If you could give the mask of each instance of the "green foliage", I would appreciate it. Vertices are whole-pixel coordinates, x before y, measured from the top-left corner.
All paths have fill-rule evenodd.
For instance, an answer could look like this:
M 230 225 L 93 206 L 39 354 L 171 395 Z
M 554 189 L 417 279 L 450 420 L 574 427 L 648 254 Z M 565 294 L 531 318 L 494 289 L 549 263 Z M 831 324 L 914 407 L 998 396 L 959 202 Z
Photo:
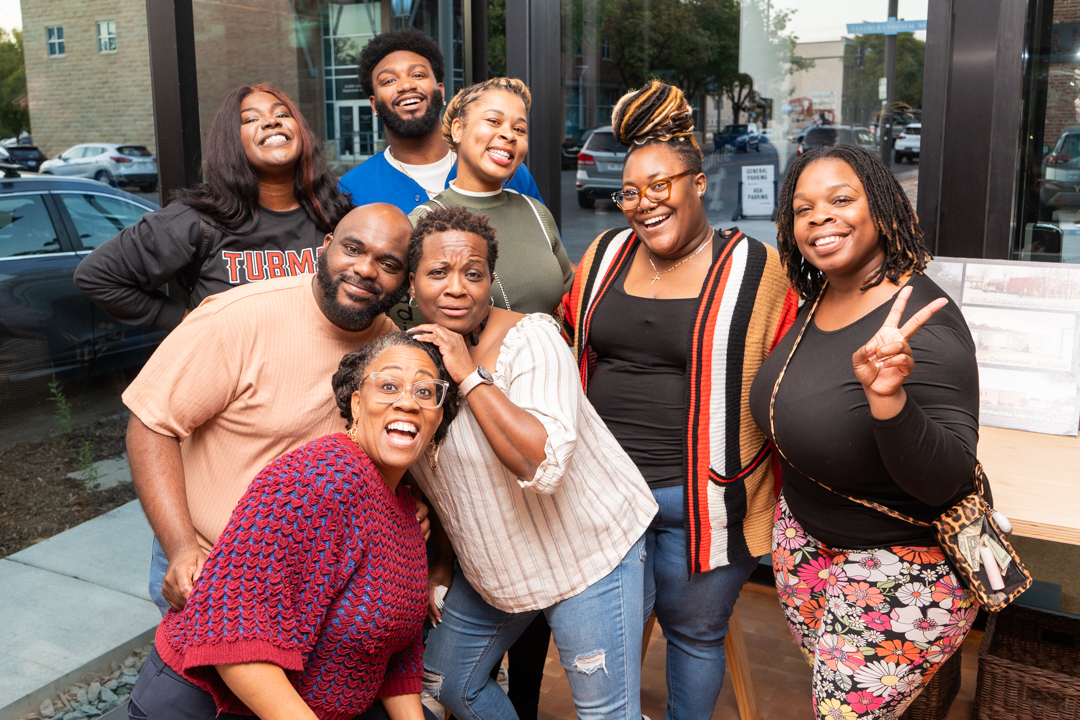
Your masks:
M 850 86 L 850 101 L 845 101 L 845 105 L 851 104 L 859 122 L 871 121 L 881 106 L 879 98 L 879 79 L 885 76 L 885 35 L 857 35 L 850 51 L 853 58 L 861 52 L 863 58 L 862 67 L 855 66 Z M 921 108 L 925 51 L 925 42 L 916 39 L 913 33 L 899 33 L 897 37 L 896 84 L 895 101 L 916 108 Z
M 62 433 L 66 435 L 70 434 L 73 430 L 72 411 L 60 384 L 54 376 L 48 387 L 51 395 L 51 400 L 56 406 L 55 413 L 61 428 Z
M 98 468 L 94 462 L 93 457 L 91 441 L 85 440 L 80 447 L 78 461 L 80 478 L 88 489 L 94 489 L 98 482 Z
M 23 49 L 23 36 L 20 30 L 9 31 L 0 28 L 0 136 L 13 137 L 30 128 L 30 118 L 26 101 L 27 89 Z
M 488 43 L 487 48 L 489 77 L 500 77 L 506 75 L 506 0 L 488 0 Z

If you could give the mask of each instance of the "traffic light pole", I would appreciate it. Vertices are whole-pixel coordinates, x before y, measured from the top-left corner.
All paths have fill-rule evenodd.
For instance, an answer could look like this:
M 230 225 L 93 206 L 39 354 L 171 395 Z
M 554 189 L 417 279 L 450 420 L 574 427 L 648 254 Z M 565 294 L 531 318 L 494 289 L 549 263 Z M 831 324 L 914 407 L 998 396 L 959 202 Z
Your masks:
M 897 44 L 897 34 L 890 34 L 885 37 L 885 57 L 886 99 L 882 114 L 879 134 L 881 158 L 887 167 L 891 167 L 893 139 L 893 110 L 895 99 Z M 888 17 L 891 20 L 896 18 L 898 13 L 898 0 L 889 0 Z

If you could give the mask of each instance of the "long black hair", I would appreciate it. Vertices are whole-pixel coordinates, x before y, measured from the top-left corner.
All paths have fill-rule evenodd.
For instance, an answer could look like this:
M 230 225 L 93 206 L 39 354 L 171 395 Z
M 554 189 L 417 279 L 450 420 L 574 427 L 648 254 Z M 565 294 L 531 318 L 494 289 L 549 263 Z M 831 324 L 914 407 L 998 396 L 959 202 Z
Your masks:
M 804 259 L 795 240 L 793 198 L 800 175 L 813 162 L 826 159 L 839 159 L 848 164 L 856 174 L 865 190 L 871 216 L 878 231 L 885 255 L 884 261 L 860 289 L 864 291 L 880 284 L 885 279 L 896 284 L 902 276 L 912 272 L 921 274 L 932 256 L 925 245 L 918 218 L 898 180 L 877 155 L 855 145 L 839 144 L 812 150 L 798 157 L 789 168 L 779 196 L 777 245 L 785 271 L 794 289 L 805 300 L 813 299 L 821 292 L 825 282 L 824 274 Z
M 295 105 L 284 93 L 268 83 L 236 87 L 224 100 L 215 117 L 203 150 L 203 182 L 178 191 L 176 198 L 208 217 L 211 221 L 234 234 L 249 234 L 258 224 L 259 202 L 259 183 L 245 152 L 240 135 L 240 111 L 243 100 L 252 94 L 263 92 L 275 96 L 297 122 L 302 143 L 302 150 L 296 164 L 294 189 L 296 197 L 309 216 L 321 230 L 329 233 L 352 207 L 349 198 L 340 191 L 337 181 L 330 171 L 318 140 Z

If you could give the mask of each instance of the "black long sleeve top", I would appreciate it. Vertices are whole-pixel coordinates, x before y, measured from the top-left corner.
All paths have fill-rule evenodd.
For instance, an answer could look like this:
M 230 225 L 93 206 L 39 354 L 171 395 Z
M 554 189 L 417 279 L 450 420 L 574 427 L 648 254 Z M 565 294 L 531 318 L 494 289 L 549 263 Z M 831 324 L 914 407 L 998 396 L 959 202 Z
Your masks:
M 217 231 L 209 259 L 203 263 L 188 306 L 160 289 L 180 274 L 193 261 L 202 233 L 197 212 L 181 202 L 175 201 L 164 208 L 147 214 L 138 222 L 96 248 L 77 267 L 74 278 L 75 286 L 93 302 L 118 320 L 141 327 L 170 330 L 179 324 L 187 307 L 195 307 L 205 298 L 239 284 L 316 271 L 317 252 L 325 236 L 303 207 L 282 212 L 260 208 L 258 223 L 250 233 L 241 235 Z
M 776 398 L 774 412 L 775 437 L 769 421 L 769 401 L 775 382 L 811 307 L 809 302 L 801 309 L 795 323 L 762 366 L 752 385 L 750 400 L 752 416 L 782 451 L 783 492 L 793 515 L 811 536 L 831 547 L 841 549 L 867 549 L 898 545 L 935 545 L 929 529 L 899 520 L 841 497 L 810 479 L 817 480 L 851 497 L 869 500 L 929 523 L 972 491 L 978 432 L 979 388 L 974 345 L 962 314 L 952 299 L 909 339 L 915 366 L 904 386 L 908 400 L 899 414 L 885 421 L 872 418 L 864 390 L 853 372 L 851 355 L 878 331 L 893 305 L 892 298 L 867 315 L 841 329 L 829 332 L 817 329 L 812 320 L 785 373 Z M 914 275 L 909 282 L 913 290 L 900 324 L 934 299 L 948 295 L 924 275 Z

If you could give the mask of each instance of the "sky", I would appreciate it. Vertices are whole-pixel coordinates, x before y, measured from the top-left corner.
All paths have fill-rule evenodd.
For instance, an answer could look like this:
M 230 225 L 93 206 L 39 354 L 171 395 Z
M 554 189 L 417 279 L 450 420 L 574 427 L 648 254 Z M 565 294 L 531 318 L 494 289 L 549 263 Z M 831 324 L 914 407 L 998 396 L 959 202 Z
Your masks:
M 772 0 L 772 7 L 779 9 L 796 9 L 787 30 L 796 35 L 801 42 L 835 41 L 846 34 L 846 23 L 879 22 L 887 20 L 888 0 Z M 927 20 L 928 0 L 899 0 L 897 18 L 911 20 Z M 925 32 L 918 32 L 915 37 L 925 40 Z
M 17 28 L 22 28 L 20 0 L 0 0 L 0 28 L 10 29 Z

